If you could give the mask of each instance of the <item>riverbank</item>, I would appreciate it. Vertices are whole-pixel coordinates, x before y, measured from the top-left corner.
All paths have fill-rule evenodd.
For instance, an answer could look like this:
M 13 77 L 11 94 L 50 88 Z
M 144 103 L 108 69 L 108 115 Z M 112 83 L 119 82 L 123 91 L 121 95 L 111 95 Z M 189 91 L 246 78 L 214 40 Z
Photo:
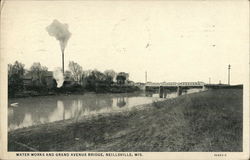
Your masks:
M 173 151 L 242 151 L 242 89 L 219 89 L 217 90 L 209 90 L 205 92 L 196 93 L 188 95 L 184 95 L 174 99 L 156 102 L 141 106 L 136 107 L 132 110 L 115 113 L 104 114 L 98 115 L 76 122 L 70 120 L 51 123 L 16 130 L 8 133 L 8 151 L 33 151 L 37 150 L 42 151 Z

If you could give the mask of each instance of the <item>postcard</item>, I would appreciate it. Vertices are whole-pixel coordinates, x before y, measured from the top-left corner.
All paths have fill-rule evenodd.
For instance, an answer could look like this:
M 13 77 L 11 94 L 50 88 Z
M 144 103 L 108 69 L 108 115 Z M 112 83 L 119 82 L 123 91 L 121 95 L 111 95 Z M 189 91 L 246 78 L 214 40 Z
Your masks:
M 108 0 L 94 1 L 82 0 L 76 1 L 70 0 L 40 1 L 28 0 L 17 1 L 13 0 L 1 1 L 1 29 L 0 80 L 1 90 L 0 111 L 1 115 L 0 154 L 1 159 L 79 159 L 126 160 L 188 159 L 245 160 L 249 159 L 249 25 L 249 1 L 245 0 L 212 1 L 192 0 L 180 1 L 160 1 L 142 0 L 136 1 L 122 0 L 118 1 Z

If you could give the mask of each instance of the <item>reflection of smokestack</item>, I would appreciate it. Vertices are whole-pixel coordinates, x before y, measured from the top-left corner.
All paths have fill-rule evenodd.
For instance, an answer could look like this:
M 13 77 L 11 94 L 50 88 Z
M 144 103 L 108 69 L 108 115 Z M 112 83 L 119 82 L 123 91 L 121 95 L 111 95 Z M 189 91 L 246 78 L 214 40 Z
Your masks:
M 59 111 L 62 110 L 62 120 L 65 120 L 65 107 L 63 101 L 59 100 L 57 102 L 57 106 L 59 109 Z

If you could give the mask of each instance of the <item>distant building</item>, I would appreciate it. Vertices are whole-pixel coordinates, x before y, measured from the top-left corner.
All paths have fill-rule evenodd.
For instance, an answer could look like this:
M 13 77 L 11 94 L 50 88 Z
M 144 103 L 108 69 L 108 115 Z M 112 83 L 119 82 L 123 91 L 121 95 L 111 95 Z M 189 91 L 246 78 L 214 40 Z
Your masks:
M 140 82 L 136 82 L 135 85 L 138 86 L 142 86 L 146 84 L 147 83 Z
M 53 88 L 55 84 L 54 83 L 53 76 L 53 72 L 51 71 L 49 71 L 45 73 L 44 77 L 46 85 L 48 88 Z
M 34 78 L 33 78 L 32 74 L 30 72 L 26 73 L 23 77 L 23 81 L 24 87 L 28 86 L 32 86 L 33 84 L 33 79 L 36 79 Z
M 73 81 L 72 74 L 70 71 L 65 71 L 64 76 L 64 80 L 67 81 Z
M 130 85 L 135 85 L 135 82 L 129 80 L 126 82 Z
M 43 74 L 41 80 L 36 74 L 32 74 L 31 72 L 26 73 L 23 78 L 23 83 L 25 88 L 29 87 L 33 87 L 42 86 L 44 85 L 48 88 L 53 88 L 55 84 L 54 83 L 53 77 L 53 73 L 52 71 L 48 71 Z
M 24 76 L 23 79 L 23 83 L 24 87 L 31 86 L 32 86 L 32 78 L 27 76 Z

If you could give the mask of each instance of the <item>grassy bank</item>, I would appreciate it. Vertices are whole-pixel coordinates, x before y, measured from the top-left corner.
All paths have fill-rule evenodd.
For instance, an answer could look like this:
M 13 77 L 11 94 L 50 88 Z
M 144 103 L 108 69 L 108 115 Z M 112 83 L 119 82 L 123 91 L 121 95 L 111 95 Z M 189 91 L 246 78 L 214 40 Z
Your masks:
M 158 102 L 140 107 L 133 109 L 135 110 L 96 116 L 81 121 L 73 124 L 70 120 L 63 122 L 58 122 L 31 127 L 9 132 L 8 137 L 8 147 L 9 151 L 37 150 L 42 151 L 242 151 L 242 89 L 220 89 L 218 90 L 211 90 L 204 92 L 181 96 L 175 99 Z

